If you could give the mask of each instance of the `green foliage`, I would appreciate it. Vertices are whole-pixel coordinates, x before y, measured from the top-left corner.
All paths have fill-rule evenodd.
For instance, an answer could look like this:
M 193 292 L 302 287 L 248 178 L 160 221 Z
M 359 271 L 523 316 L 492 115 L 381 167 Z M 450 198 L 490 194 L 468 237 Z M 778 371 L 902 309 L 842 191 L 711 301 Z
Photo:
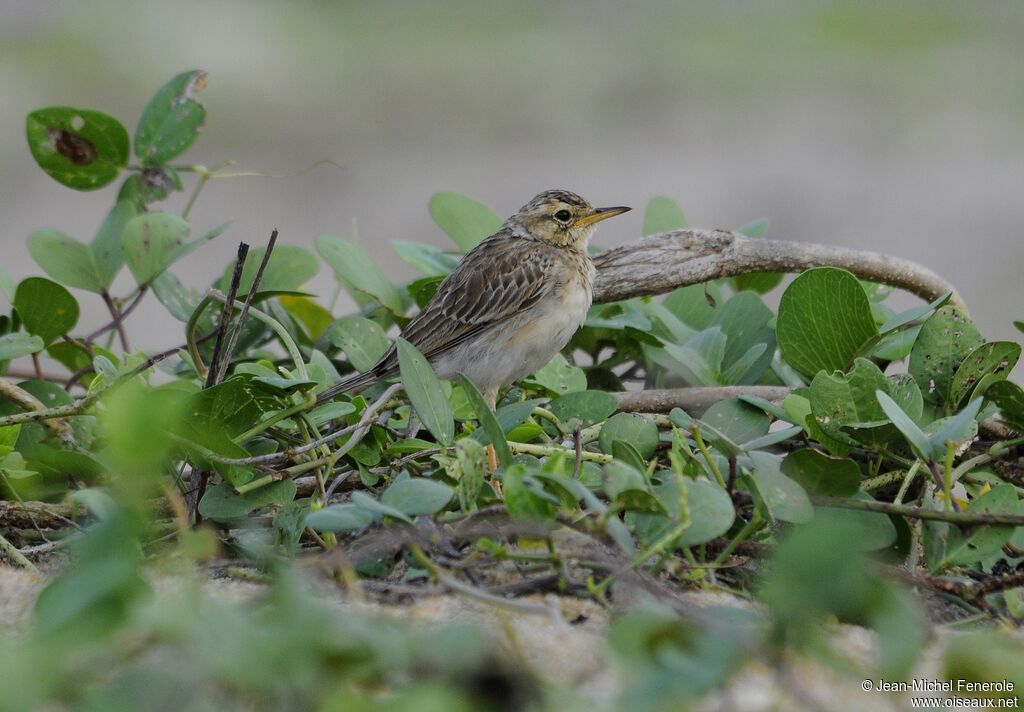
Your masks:
M 1024 614 L 1018 594 L 976 587 L 1009 571 L 1024 540 L 1012 517 L 1024 516 L 1024 496 L 1014 475 L 1017 441 L 980 424 L 993 416 L 1024 430 L 1024 390 L 1008 379 L 1021 354 L 1014 341 L 987 342 L 950 294 L 897 314 L 885 301 L 890 291 L 835 268 L 810 269 L 789 283 L 775 312 L 761 296 L 781 283 L 778 274 L 747 275 L 593 308 L 571 344 L 541 369 L 501 393 L 496 413 L 469 379 L 444 384 L 424 355 L 398 335 L 409 314 L 424 306 L 460 257 L 429 245 L 395 241 L 392 249 L 424 277 L 403 285 L 392 282 L 356 239 L 317 235 L 316 252 L 281 244 L 269 258 L 244 324 L 235 312 L 217 347 L 221 308 L 216 294 L 173 274 L 176 261 L 224 231 L 226 223 L 192 240 L 186 216 L 211 171 L 168 164 L 191 146 L 207 114 L 196 98 L 206 75 L 195 70 L 173 77 L 146 106 L 133 136 L 138 166 L 129 165 L 127 130 L 106 114 L 49 108 L 29 115 L 29 148 L 45 171 L 76 190 L 99 187 L 126 173 L 120 192 L 90 244 L 50 230 L 30 234 L 27 249 L 46 275 L 17 282 L 0 270 L 0 288 L 14 308 L 0 317 L 0 374 L 45 351 L 65 373 L 10 384 L 0 398 L 0 499 L 68 501 L 88 513 L 45 534 L 71 535 L 73 560 L 39 598 L 35 627 L 18 637 L 0 635 L 0 709 L 66 708 L 119 709 L 140 692 L 182 709 L 368 709 L 385 699 L 396 709 L 490 710 L 465 679 L 491 669 L 495 653 L 476 634 L 442 626 L 426 635 L 346 612 L 326 611 L 299 589 L 286 560 L 325 548 L 347 590 L 414 587 L 425 581 L 494 602 L 516 587 L 589 597 L 603 604 L 638 570 L 662 587 L 731 589 L 760 603 L 756 614 L 710 610 L 696 622 L 659 607 L 635 610 L 614 623 L 609 639 L 622 674 L 622 693 L 609 709 L 666 709 L 696 701 L 751 659 L 780 658 L 795 650 L 816 656 L 831 620 L 867 625 L 879 634 L 878 666 L 857 672 L 896 680 L 911 668 L 924 636 L 918 606 L 876 567 L 921 549 L 927 569 L 966 605 L 1013 621 Z M 265 605 L 242 608 L 209 601 L 196 591 L 181 600 L 153 594 L 146 582 L 154 561 L 196 562 L 216 555 L 255 567 L 273 583 Z M 184 325 L 181 348 L 159 362 L 119 347 L 126 310 L 150 291 Z M 460 194 L 437 193 L 428 212 L 464 253 L 501 227 L 492 209 Z M 620 412 L 620 391 L 684 386 L 739 387 L 705 408 L 657 413 Z M 317 405 L 314 395 L 377 362 L 395 340 L 402 390 L 381 382 Z M 359 307 L 344 315 L 304 289 L 323 261 Z M 113 321 L 89 336 L 78 333 L 79 306 L 67 286 L 100 295 Z M 687 227 L 683 212 L 671 199 L 655 197 L 644 212 L 644 234 Z M 191 531 L 178 521 L 180 498 L 195 494 L 203 528 Z M 240 294 L 249 293 L 266 250 L 256 246 L 241 269 Z M 196 181 L 183 216 L 152 206 L 183 188 Z M 4 541 L 24 552 L 39 529 L 4 525 Z M 533 708 L 556 709 L 571 694 L 540 687 Z M 968 646 L 947 656 L 948 669 L 976 674 Z M 749 387 L 791 387 L 780 404 L 750 394 Z M 125 264 L 138 286 L 125 295 L 109 294 Z M 234 341 L 223 375 L 207 373 L 226 341 Z M 226 291 L 236 267 L 231 262 L 213 285 Z M 768 224 L 757 220 L 739 230 L 756 239 Z M 500 466 L 488 472 L 487 445 L 493 445 Z M 770 556 L 765 565 L 746 566 L 747 556 Z

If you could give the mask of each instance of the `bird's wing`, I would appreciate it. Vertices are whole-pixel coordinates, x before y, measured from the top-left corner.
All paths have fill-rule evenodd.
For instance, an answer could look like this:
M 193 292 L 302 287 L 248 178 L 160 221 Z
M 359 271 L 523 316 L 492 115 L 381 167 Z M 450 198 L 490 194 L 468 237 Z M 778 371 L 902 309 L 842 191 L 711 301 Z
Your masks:
M 530 241 L 523 245 L 524 239 L 505 237 L 501 239 L 490 239 L 479 245 L 440 286 L 434 298 L 403 330 L 402 336 L 429 358 L 459 344 L 488 328 L 532 307 L 557 286 L 551 275 L 558 273 L 555 254 L 545 244 Z
M 477 245 L 441 284 L 431 301 L 404 328 L 401 335 L 429 360 L 494 325 L 530 308 L 559 286 L 559 278 L 552 275 L 562 275 L 559 255 L 546 244 L 508 236 L 504 233 L 498 233 Z M 377 363 L 368 372 L 353 377 L 320 395 L 318 402 L 328 400 L 338 393 L 365 386 L 377 380 L 390 377 L 397 372 L 398 364 L 396 349 L 393 344 Z

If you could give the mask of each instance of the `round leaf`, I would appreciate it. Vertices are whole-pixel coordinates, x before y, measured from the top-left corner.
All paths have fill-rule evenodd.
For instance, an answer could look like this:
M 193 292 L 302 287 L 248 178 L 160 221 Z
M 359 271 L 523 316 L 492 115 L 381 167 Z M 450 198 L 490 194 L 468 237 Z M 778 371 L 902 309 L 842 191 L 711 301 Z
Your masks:
M 792 367 L 805 376 L 812 377 L 823 369 L 827 371 L 844 370 L 878 334 L 867 294 L 857 278 L 845 270 L 834 268 L 817 268 L 805 272 L 796 278 L 784 292 L 780 302 L 777 324 L 777 338 L 783 357 Z
M 707 542 L 726 533 L 732 525 L 735 518 L 735 510 L 730 496 L 722 487 L 715 483 L 703 479 L 686 482 L 688 508 L 691 522 L 689 527 L 685 529 L 678 546 L 687 547 Z
M 596 423 L 604 420 L 614 413 L 618 405 L 618 399 L 613 395 L 603 391 L 588 390 L 568 393 L 551 401 L 548 408 L 559 420 L 564 422 L 574 418 L 586 424 Z
M 41 338 L 21 332 L 17 332 L 0 336 L 0 362 L 6 361 L 39 352 L 44 349 L 44 344 Z
M 180 155 L 194 142 L 205 119 L 205 108 L 194 96 L 205 87 L 207 82 L 207 75 L 204 71 L 194 70 L 177 75 L 157 91 L 146 106 L 136 128 L 134 139 L 135 153 L 145 166 L 160 165 Z
M 29 251 L 36 263 L 53 279 L 68 286 L 96 293 L 102 292 L 107 286 L 97 267 L 92 251 L 89 247 L 60 232 L 53 230 L 39 230 L 30 234 L 27 242 Z
M 463 251 L 468 252 L 486 237 L 496 232 L 502 226 L 502 220 L 495 212 L 482 203 L 466 196 L 452 192 L 440 192 L 433 195 L 429 201 L 428 210 L 434 220 L 458 245 Z
M 658 432 L 657 427 L 653 421 L 643 416 L 630 413 L 620 413 L 613 416 L 602 426 L 599 438 L 599 443 L 602 450 L 607 453 L 611 453 L 613 441 L 619 440 L 633 445 L 644 459 L 651 458 L 658 444 Z
M 847 458 L 831 457 L 814 449 L 802 449 L 788 455 L 782 462 L 781 471 L 813 494 L 833 496 L 851 496 L 858 491 L 861 477 L 859 469 L 854 461 Z
M 139 284 L 147 284 L 162 273 L 174 260 L 185 245 L 190 229 L 189 223 L 177 216 L 166 213 L 146 213 L 129 220 L 125 227 L 122 238 L 123 250 L 125 261 L 136 280 Z
M 672 199 L 664 196 L 657 196 L 649 201 L 645 209 L 643 231 L 645 236 L 681 229 L 689 227 L 687 221 L 681 209 Z
M 439 482 L 426 479 L 417 478 L 400 480 L 391 485 L 381 496 L 381 503 L 391 507 L 409 516 L 426 515 L 432 515 L 443 509 L 451 500 L 454 495 L 454 490 L 449 486 Z
M 26 134 L 31 153 L 42 169 L 60 183 L 78 190 L 92 190 L 100 188 L 112 182 L 126 165 L 129 157 L 129 141 L 127 131 L 118 120 L 104 113 L 70 107 L 49 107 L 29 113 L 26 123 Z
M 370 525 L 374 520 L 373 514 L 350 503 L 329 506 L 319 511 L 308 514 L 305 520 L 305 524 L 318 531 L 337 532 L 347 532 L 358 531 Z
M 41 338 L 46 346 L 55 339 L 71 330 L 77 323 L 79 316 L 79 307 L 77 302 L 67 289 L 57 283 L 43 277 L 31 277 L 22 281 L 18 286 L 13 303 L 27 331 Z

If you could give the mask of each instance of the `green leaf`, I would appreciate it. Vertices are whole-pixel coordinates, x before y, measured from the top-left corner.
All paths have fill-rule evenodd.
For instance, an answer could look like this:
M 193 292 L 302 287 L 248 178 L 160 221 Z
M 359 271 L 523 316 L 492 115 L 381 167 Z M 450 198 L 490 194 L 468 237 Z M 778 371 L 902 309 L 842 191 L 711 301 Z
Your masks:
M 1024 430 L 1024 389 L 1015 383 L 1008 381 L 997 381 L 986 392 L 986 396 L 994 402 L 1000 409 L 1001 418 L 1019 430 Z
M 508 446 L 504 432 L 495 415 L 488 406 L 476 386 L 464 374 L 459 373 L 457 379 L 464 392 L 491 444 L 493 445 L 501 465 L 506 468 L 512 464 L 512 454 Z
M 760 409 L 737 398 L 731 398 L 713 403 L 699 420 L 703 426 L 710 426 L 711 430 L 712 440 L 717 446 L 719 437 L 724 437 L 729 442 L 725 445 L 743 446 L 747 442 L 763 437 L 769 431 L 769 417 Z
M 1018 361 L 1021 353 L 1021 346 L 1016 343 L 1007 341 L 996 341 L 982 344 L 973 350 L 963 361 L 954 375 L 950 388 L 950 404 L 956 407 L 971 395 L 979 396 L 984 394 L 976 392 L 983 380 L 986 388 L 996 381 L 1005 379 Z
M 967 566 L 999 553 L 1014 532 L 1014 526 L 983 525 L 970 528 L 966 533 L 956 527 L 950 527 L 942 560 L 932 569 L 941 569 L 950 566 Z M 989 491 L 972 501 L 966 511 L 973 513 L 1021 514 L 1015 486 L 1008 484 L 998 484 Z
M 645 236 L 687 228 L 688 224 L 683 213 L 675 201 L 668 197 L 658 196 L 650 200 L 645 208 L 643 231 Z
M 812 377 L 821 370 L 832 371 L 846 369 L 868 344 L 878 336 L 867 295 L 859 280 L 852 273 L 836 268 L 826 267 L 809 270 L 800 275 L 787 287 L 781 299 L 776 329 L 779 346 L 785 361 L 806 377 Z
M 302 247 L 285 245 L 277 245 L 273 251 L 261 279 L 259 288 L 260 293 L 278 291 L 292 292 L 300 289 L 319 272 L 320 264 L 314 255 Z M 257 248 L 248 252 L 239 283 L 239 294 L 248 293 L 265 253 L 265 248 Z M 229 288 L 234 269 L 233 262 L 226 269 L 220 280 L 221 291 L 225 291 Z
M 447 276 L 459 263 L 459 259 L 433 246 L 421 243 L 393 240 L 391 244 L 394 251 L 401 259 L 424 275 L 433 276 Z
M 715 310 L 709 326 L 718 326 L 727 337 L 725 350 L 722 361 L 721 370 L 726 373 L 731 369 L 736 371 L 722 384 L 755 383 L 770 366 L 776 345 L 775 332 L 771 325 L 775 316 L 756 293 L 747 291 L 735 295 Z
M 634 467 L 624 462 L 616 460 L 604 466 L 603 471 L 603 489 L 609 500 L 628 510 L 662 512 L 664 508 L 657 499 L 650 491 L 648 483 L 642 472 Z
M 17 332 L 0 336 L 0 362 L 6 361 L 32 354 L 42 351 L 46 347 L 40 337 L 21 332 Z
M 961 310 L 947 304 L 935 312 L 923 325 L 910 355 L 908 370 L 920 386 L 925 402 L 945 406 L 947 414 L 955 411 L 957 405 L 951 402 L 954 377 L 961 364 L 973 350 L 983 343 L 983 339 L 972 321 Z
M 838 372 L 834 373 L 819 372 L 812 381 L 807 395 L 811 405 L 812 412 L 819 425 L 828 431 L 833 432 L 840 427 L 853 424 L 864 425 L 880 425 L 887 418 L 874 395 L 877 390 L 889 392 L 890 382 L 876 365 L 866 359 L 857 358 L 849 373 Z
M 389 347 L 390 343 L 383 329 L 374 321 L 358 316 L 350 316 L 338 320 L 328 330 L 327 334 L 332 344 L 343 351 L 355 369 L 361 372 L 367 371 L 382 357 Z
M 764 452 L 754 451 L 748 454 L 754 468 L 752 477 L 769 513 L 774 519 L 795 523 L 805 523 L 814 518 L 813 507 L 805 491 L 797 482 L 783 474 L 780 468 L 781 460 L 779 456 Z
M 157 91 L 147 104 L 136 128 L 134 139 L 134 150 L 144 166 L 160 165 L 180 155 L 192 145 L 205 119 L 205 108 L 194 96 L 206 86 L 208 76 L 204 71 L 194 70 L 177 75 Z
M 828 517 L 830 521 L 838 522 L 859 530 L 853 545 L 858 551 L 878 551 L 892 546 L 897 539 L 897 530 L 892 520 L 887 514 L 838 508 L 823 507 L 819 509 L 821 515 Z M 856 500 L 874 502 L 874 498 L 865 492 L 855 492 L 851 498 Z
M 812 494 L 844 497 L 854 495 L 859 489 L 861 475 L 857 464 L 848 458 L 832 457 L 813 449 L 803 449 L 790 453 L 781 463 L 781 472 L 794 480 Z
M 440 382 L 426 358 L 410 343 L 400 337 L 396 341 L 402 381 L 413 406 L 424 425 L 440 443 L 446 446 L 451 445 L 454 439 L 454 419 L 452 410 Z
M 544 367 L 526 379 L 528 382 L 535 383 L 558 395 L 572 392 L 585 390 L 587 386 L 586 376 L 582 369 L 570 364 L 561 353 L 557 353 Z
M 905 437 L 917 456 L 927 461 L 932 459 L 932 450 L 931 443 L 928 437 L 901 408 L 893 399 L 882 390 L 876 391 L 876 397 L 886 415 Z
M 677 289 L 666 296 L 663 306 L 686 325 L 694 329 L 701 330 L 707 328 L 715 317 L 716 305 L 721 304 L 723 299 L 720 287 L 716 281 L 703 284 L 697 284 Z
M 704 543 L 725 534 L 735 521 L 735 510 L 730 496 L 721 486 L 707 480 L 699 479 L 685 482 L 688 509 L 691 523 L 684 531 L 678 546 L 689 547 Z
M 937 461 L 943 457 L 947 449 L 947 442 L 952 442 L 958 445 L 975 436 L 977 432 L 976 419 L 984 399 L 979 397 L 966 406 L 963 410 L 954 416 L 940 421 L 935 421 L 932 426 L 941 423 L 941 427 L 930 437 L 932 458 Z
M 173 214 L 157 212 L 142 214 L 130 220 L 125 226 L 122 237 L 124 258 L 137 283 L 141 285 L 148 284 L 176 260 L 185 247 L 190 228 L 188 222 Z
M 363 248 L 355 242 L 327 234 L 320 234 L 315 239 L 316 248 L 323 259 L 331 266 L 342 285 L 356 298 L 370 296 L 395 314 L 400 314 L 403 310 L 401 295 Z
M 69 332 L 77 323 L 79 316 L 79 306 L 74 297 L 61 285 L 48 279 L 40 277 L 31 277 L 22 281 L 18 286 L 13 302 L 24 325 L 26 331 L 40 337 L 47 346 L 58 337 Z
M 432 480 L 420 478 L 411 478 L 398 481 L 391 485 L 381 496 L 380 500 L 382 504 L 392 507 L 409 516 L 426 515 L 432 515 L 442 510 L 451 500 L 454 495 L 454 490 L 446 484 Z
M 551 401 L 548 408 L 558 419 L 564 423 L 573 420 L 577 420 L 586 425 L 602 421 L 608 418 L 618 408 L 618 399 L 613 395 L 604 391 L 587 390 L 568 393 Z
M 159 301 L 175 319 L 187 323 L 190 319 L 201 298 L 197 291 L 185 287 L 170 270 L 166 270 L 150 282 L 150 286 Z
M 502 479 L 505 503 L 509 516 L 516 520 L 541 520 L 550 518 L 555 510 L 556 503 L 551 501 L 552 497 L 544 492 L 543 487 L 539 482 L 535 488 L 530 485 L 535 482 L 524 465 L 520 463 L 515 463 L 504 470 Z
M 127 131 L 118 120 L 104 113 L 70 107 L 50 107 L 34 111 L 28 115 L 26 122 L 26 135 L 31 153 L 42 169 L 54 179 L 66 186 L 83 191 L 98 189 L 112 182 L 127 164 L 129 156 L 129 141 Z
M 412 519 L 403 512 L 390 506 L 383 504 L 364 492 L 357 491 L 352 494 L 352 503 L 365 511 L 374 515 L 375 519 L 379 516 L 391 517 L 412 524 Z
M 203 517 L 216 521 L 229 522 L 246 516 L 255 509 L 273 504 L 282 505 L 294 499 L 296 488 L 294 480 L 288 478 L 240 495 L 228 483 L 220 483 L 208 489 L 199 504 L 199 510 Z
M 769 292 L 781 283 L 784 275 L 776 272 L 760 272 L 756 273 L 744 274 L 732 278 L 731 282 L 735 291 L 740 292 L 747 290 L 763 294 Z M 758 238 L 763 236 L 767 229 L 769 224 L 768 220 L 761 218 L 736 229 L 736 232 L 751 238 Z
M 656 449 L 659 441 L 657 426 L 651 419 L 641 415 L 630 413 L 618 413 L 606 421 L 602 427 L 599 436 L 599 445 L 604 452 L 611 453 L 613 441 L 620 440 L 634 446 L 644 459 L 650 458 Z
M 27 242 L 29 251 L 33 259 L 51 278 L 64 285 L 100 294 L 107 286 L 103 276 L 97 266 L 92 250 L 87 246 L 60 232 L 53 230 L 39 230 L 30 234 Z
M 139 213 L 134 200 L 119 200 L 109 212 L 89 247 L 99 284 L 108 289 L 124 264 L 123 249 L 123 232 L 128 222 Z
M 952 292 L 948 292 L 927 305 L 923 305 L 906 310 L 891 317 L 879 328 L 880 336 L 886 336 L 914 324 L 941 307 L 947 303 L 952 296 Z
M 359 531 L 372 524 L 375 518 L 373 514 L 351 503 L 332 505 L 315 512 L 311 512 L 306 516 L 305 524 L 318 531 L 343 533 Z
M 428 210 L 435 223 L 453 239 L 462 251 L 467 252 L 485 238 L 498 231 L 502 224 L 501 218 L 487 206 L 469 197 L 453 192 L 439 192 L 432 196 L 428 205 Z

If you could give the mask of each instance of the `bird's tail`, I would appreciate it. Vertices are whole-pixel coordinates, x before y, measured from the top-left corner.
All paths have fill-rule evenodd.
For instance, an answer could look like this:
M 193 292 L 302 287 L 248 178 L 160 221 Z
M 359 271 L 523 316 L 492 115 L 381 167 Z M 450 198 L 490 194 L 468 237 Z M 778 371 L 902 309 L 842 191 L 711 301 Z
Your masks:
M 364 373 L 355 375 L 338 383 L 330 387 L 317 396 L 316 404 L 319 405 L 332 399 L 339 394 L 351 391 L 360 391 L 380 380 L 381 376 L 372 369 Z

